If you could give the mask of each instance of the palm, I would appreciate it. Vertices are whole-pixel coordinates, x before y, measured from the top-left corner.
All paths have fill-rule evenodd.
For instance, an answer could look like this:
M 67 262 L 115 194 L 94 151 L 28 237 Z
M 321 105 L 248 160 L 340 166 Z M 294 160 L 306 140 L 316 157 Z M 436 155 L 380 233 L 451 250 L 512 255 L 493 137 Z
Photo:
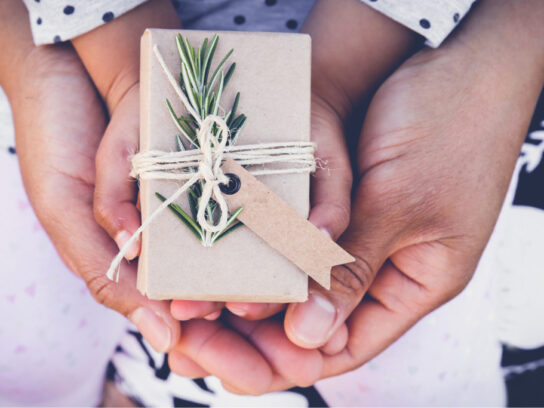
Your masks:
M 106 119 L 102 105 L 95 90 L 77 56 L 70 47 L 55 47 L 38 48 L 28 59 L 29 72 L 22 90 L 12 102 L 19 158 L 25 186 L 38 217 L 67 265 L 88 283 L 93 294 L 103 301 L 106 294 L 99 289 L 117 290 L 107 283 L 104 272 L 115 253 L 115 246 L 104 231 L 96 223 L 93 216 L 93 200 L 95 173 L 95 155 L 105 127 Z
M 347 351 L 327 359 L 326 371 L 329 376 L 359 365 L 376 355 L 422 317 L 460 292 L 470 280 L 497 218 L 519 149 L 516 136 L 525 132 L 524 120 L 512 121 L 510 116 L 525 102 L 514 99 L 497 104 L 488 80 L 472 81 L 470 70 L 461 71 L 437 60 L 425 61 L 426 53 L 421 53 L 410 60 L 386 81 L 374 98 L 366 116 L 358 152 L 359 183 L 354 199 L 351 225 L 348 231 L 374 231 L 380 233 L 365 241 L 356 243 L 369 251 L 361 253 L 369 256 L 371 265 L 374 252 L 387 254 L 387 258 L 378 260 L 383 264 L 369 288 L 368 295 L 355 310 L 348 323 L 350 335 Z M 463 83 L 477 83 L 475 89 L 462 89 Z M 386 245 L 374 251 L 372 246 Z

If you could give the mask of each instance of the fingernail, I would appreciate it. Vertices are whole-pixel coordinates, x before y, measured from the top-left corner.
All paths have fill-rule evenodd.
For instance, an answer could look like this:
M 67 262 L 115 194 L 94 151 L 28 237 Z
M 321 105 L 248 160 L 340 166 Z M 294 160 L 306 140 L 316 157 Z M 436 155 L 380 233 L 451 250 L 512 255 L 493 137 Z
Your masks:
M 122 230 L 116 235 L 115 240 L 117 245 L 120 250 L 126 245 L 132 236 L 128 231 Z M 138 256 L 139 250 L 139 239 L 136 239 L 128 248 L 125 254 L 125 258 L 130 261 L 134 259 Z
M 229 304 L 228 309 L 231 313 L 240 317 L 243 317 L 247 315 L 247 311 L 246 308 L 240 305 L 230 305 Z
M 209 320 L 216 320 L 221 314 L 221 310 L 214 312 L 204 317 L 204 319 Z
M 320 231 L 324 234 L 329 238 L 332 239 L 331 233 L 327 230 L 329 229 L 324 228 L 320 228 Z
M 294 335 L 302 342 L 310 346 L 317 346 L 327 341 L 332 333 L 332 329 L 335 322 L 337 313 L 333 304 L 326 298 L 315 293 L 310 293 L 308 300 L 295 306 L 291 319 L 291 328 Z
M 135 324 L 142 335 L 151 345 L 157 352 L 167 352 L 171 347 L 172 335 L 169 327 L 165 323 L 160 316 L 151 310 L 145 307 L 140 307 L 133 312 L 128 318 Z

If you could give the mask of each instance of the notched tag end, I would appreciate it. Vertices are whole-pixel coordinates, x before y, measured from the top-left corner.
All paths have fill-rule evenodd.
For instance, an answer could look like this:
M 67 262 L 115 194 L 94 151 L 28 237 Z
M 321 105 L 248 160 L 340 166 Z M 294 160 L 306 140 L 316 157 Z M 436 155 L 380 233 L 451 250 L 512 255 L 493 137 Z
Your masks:
M 300 214 L 281 198 L 232 159 L 226 159 L 222 167 L 225 175 L 229 176 L 229 183 L 224 185 L 225 190 L 230 187 L 237 188 L 235 193 L 229 194 L 224 190 L 224 198 L 230 208 L 244 207 L 244 211 L 237 218 L 269 245 L 289 260 L 305 273 L 326 289 L 330 289 L 331 283 L 331 270 L 333 266 L 354 262 L 354 258 Z M 230 176 L 236 176 L 238 182 L 232 180 Z

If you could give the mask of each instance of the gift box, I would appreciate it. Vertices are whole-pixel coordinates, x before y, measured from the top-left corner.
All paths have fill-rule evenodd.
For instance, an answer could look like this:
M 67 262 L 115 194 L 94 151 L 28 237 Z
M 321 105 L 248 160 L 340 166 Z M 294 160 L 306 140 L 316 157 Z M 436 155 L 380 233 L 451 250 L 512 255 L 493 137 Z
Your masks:
M 225 78 L 229 76 L 228 83 L 222 91 L 221 102 L 218 114 L 225 115 L 233 106 L 239 91 L 236 111 L 244 114 L 243 127 L 236 136 L 236 145 L 250 145 L 273 142 L 310 141 L 311 53 L 310 36 L 298 34 L 230 32 L 148 29 L 143 35 L 141 45 L 141 118 L 140 151 L 178 151 L 180 142 L 185 142 L 171 114 L 189 116 L 163 69 L 154 50 L 159 50 L 166 66 L 176 81 L 183 82 L 179 50 L 176 40 L 179 33 L 199 54 L 202 47 L 208 50 L 215 33 L 218 37 L 209 76 L 232 48 L 233 52 L 224 66 Z M 181 215 L 170 208 L 158 215 L 144 230 L 141 238 L 142 248 L 138 266 L 138 289 L 152 299 L 172 299 L 261 302 L 294 302 L 307 300 L 308 276 L 290 261 L 244 225 L 233 230 L 209 247 L 204 246 Z M 303 217 L 307 217 L 309 210 L 309 173 L 263 175 L 258 177 L 270 190 L 278 195 Z M 168 198 L 180 188 L 178 180 L 140 179 L 141 216 L 143 222 Z M 190 217 L 196 198 L 188 192 L 176 199 L 174 204 Z M 231 61 L 237 63 L 234 71 L 229 74 Z M 203 51 L 200 64 L 204 63 L 205 55 Z M 275 226 L 271 220 L 269 228 L 274 230 Z M 287 243 L 291 237 L 285 235 L 284 239 Z

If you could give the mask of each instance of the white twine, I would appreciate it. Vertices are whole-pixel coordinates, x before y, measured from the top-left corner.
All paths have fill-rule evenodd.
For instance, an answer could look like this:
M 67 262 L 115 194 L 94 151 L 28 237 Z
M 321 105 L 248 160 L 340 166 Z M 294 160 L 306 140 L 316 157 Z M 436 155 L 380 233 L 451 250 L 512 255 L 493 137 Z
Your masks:
M 171 180 L 186 181 L 147 218 L 126 243 L 113 260 L 106 274 L 109 279 L 118 281 L 121 263 L 127 251 L 140 235 L 155 219 L 163 211 L 193 185 L 202 180 L 202 193 L 198 204 L 197 220 L 203 231 L 202 245 L 211 247 L 214 233 L 221 231 L 225 228 L 228 220 L 228 206 L 219 186 L 230 182 L 221 169 L 222 162 L 228 158 L 234 159 L 242 166 L 260 166 L 261 168 L 249 168 L 249 172 L 255 175 L 306 173 L 315 171 L 316 165 L 314 156 L 315 144 L 308 142 L 287 142 L 234 146 L 227 146 L 229 128 L 224 119 L 215 115 L 209 115 L 203 119 L 197 114 L 168 69 L 156 45 L 153 50 L 167 78 L 186 109 L 195 119 L 200 127 L 197 136 L 200 148 L 176 152 L 149 151 L 138 153 L 133 157 L 131 176 L 143 180 Z M 220 209 L 220 217 L 216 224 L 205 218 L 205 210 L 213 196 Z M 287 164 L 287 168 L 264 168 L 270 164 Z M 215 125 L 216 135 L 211 131 Z

